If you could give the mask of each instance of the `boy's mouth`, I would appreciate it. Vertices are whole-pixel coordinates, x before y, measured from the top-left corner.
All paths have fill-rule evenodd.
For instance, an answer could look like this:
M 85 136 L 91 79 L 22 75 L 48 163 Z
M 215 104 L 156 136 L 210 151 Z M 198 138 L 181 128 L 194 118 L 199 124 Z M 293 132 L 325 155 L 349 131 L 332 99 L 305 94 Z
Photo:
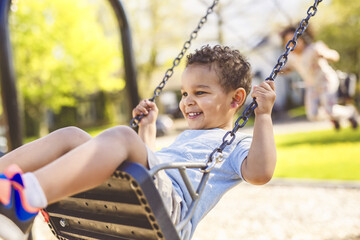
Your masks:
M 189 119 L 194 119 L 203 113 L 201 112 L 190 112 L 187 114 Z

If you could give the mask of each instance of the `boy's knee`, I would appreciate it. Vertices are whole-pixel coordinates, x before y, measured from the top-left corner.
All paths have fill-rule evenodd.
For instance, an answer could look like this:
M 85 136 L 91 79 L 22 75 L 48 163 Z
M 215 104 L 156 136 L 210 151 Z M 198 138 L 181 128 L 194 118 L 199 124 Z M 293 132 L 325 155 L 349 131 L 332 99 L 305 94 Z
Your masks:
M 63 141 L 68 144 L 70 148 L 73 148 L 78 146 L 84 143 L 92 138 L 89 134 L 81 129 L 76 127 L 70 126 L 71 127 L 67 127 L 59 129 L 53 132 L 52 134 L 56 135 L 56 136 L 58 139 Z
M 127 126 L 117 126 L 109 129 L 108 129 L 101 134 L 101 137 L 109 138 L 117 142 L 117 141 L 121 141 L 123 144 L 130 143 L 136 138 L 138 137 L 137 133 L 131 128 Z

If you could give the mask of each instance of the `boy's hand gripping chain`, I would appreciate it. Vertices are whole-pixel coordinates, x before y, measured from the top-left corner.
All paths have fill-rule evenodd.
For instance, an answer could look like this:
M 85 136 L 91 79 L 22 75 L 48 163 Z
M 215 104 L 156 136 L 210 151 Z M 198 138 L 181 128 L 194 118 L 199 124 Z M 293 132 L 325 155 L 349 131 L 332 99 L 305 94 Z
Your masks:
M 219 0 L 214 0 L 211 6 L 207 9 L 206 13 L 200 20 L 197 26 L 192 32 L 189 39 L 185 42 L 181 51 L 178 55 L 173 61 L 173 64 L 171 68 L 167 69 L 163 78 L 163 79 L 154 91 L 154 93 L 153 97 L 149 99 L 149 100 L 153 102 L 157 96 L 159 96 L 166 83 L 174 73 L 174 68 L 179 65 L 181 60 L 184 56 L 187 50 L 190 48 L 192 40 L 196 38 L 199 32 L 203 26 L 207 21 L 208 16 L 213 12 L 214 7 L 218 4 Z M 132 128 L 136 128 L 141 120 L 144 116 L 144 114 L 143 114 L 135 116 L 132 120 L 131 119 L 130 125 Z
M 217 163 L 223 161 L 223 157 L 222 152 L 226 146 L 231 144 L 235 138 L 235 133 L 247 123 L 248 119 L 253 113 L 257 105 L 255 97 L 252 102 L 238 119 L 235 123 L 235 127 L 224 135 L 222 144 L 212 152 L 209 156 L 207 163 L 208 166 L 201 171 L 206 172 L 210 172 L 214 167 Z M 264 80 L 266 81 L 274 81 L 278 73 L 287 62 L 289 53 L 295 49 L 297 42 L 298 38 L 302 35 L 308 26 L 310 18 L 316 14 L 318 5 L 323 0 L 315 0 L 315 2 L 307 11 L 307 17 L 300 22 L 299 26 L 294 34 L 294 36 L 286 45 L 285 51 L 278 59 L 277 63 L 269 77 Z M 240 125 L 239 123 L 241 119 L 243 121 Z M 230 138 L 228 141 L 227 138 L 230 134 Z

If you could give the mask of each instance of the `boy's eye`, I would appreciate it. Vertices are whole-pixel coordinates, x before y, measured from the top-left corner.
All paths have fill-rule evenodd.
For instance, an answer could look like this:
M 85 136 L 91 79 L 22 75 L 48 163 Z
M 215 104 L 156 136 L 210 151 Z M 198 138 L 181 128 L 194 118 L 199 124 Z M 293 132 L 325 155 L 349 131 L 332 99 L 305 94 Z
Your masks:
M 196 94 L 198 95 L 202 95 L 206 93 L 203 91 L 197 91 Z
M 184 93 L 183 91 L 182 96 L 186 97 L 188 95 L 185 91 Z

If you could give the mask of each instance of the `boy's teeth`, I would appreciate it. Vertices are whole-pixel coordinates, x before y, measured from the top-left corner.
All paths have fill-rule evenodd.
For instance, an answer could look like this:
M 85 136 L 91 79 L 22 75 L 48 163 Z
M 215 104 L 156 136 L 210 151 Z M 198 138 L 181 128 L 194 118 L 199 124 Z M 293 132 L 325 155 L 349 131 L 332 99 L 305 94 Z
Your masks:
M 195 116 L 201 114 L 199 113 L 189 113 L 189 116 Z

